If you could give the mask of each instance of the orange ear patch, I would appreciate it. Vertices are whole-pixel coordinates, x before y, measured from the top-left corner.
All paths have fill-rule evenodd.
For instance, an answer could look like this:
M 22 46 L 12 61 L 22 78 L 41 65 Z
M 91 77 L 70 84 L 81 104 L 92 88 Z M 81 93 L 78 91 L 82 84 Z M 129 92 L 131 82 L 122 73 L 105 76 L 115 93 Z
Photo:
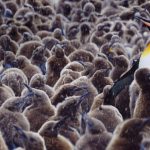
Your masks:
M 141 57 L 146 57 L 144 56 L 150 55 L 150 43 L 149 43 L 142 53 Z

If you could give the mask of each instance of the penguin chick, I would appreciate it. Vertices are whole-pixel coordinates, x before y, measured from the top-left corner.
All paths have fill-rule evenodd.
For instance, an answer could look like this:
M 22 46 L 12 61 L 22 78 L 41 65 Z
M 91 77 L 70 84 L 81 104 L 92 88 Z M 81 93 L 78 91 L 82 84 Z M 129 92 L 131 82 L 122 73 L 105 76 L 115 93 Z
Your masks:
M 26 56 L 29 60 L 30 59 L 34 50 L 38 47 L 42 45 L 40 42 L 36 41 L 29 41 L 27 42 L 26 42 L 20 45 L 20 46 L 17 52 L 17 56 L 22 55 Z
M 63 74 L 65 75 L 61 75 L 57 82 L 55 84 L 53 88 L 55 89 L 53 90 L 56 90 L 61 86 L 65 84 L 70 83 L 74 80 L 72 76 L 69 74 Z
M 84 114 L 83 119 L 85 122 L 86 129 L 85 134 L 80 137 L 80 138 L 77 142 L 75 148 L 77 150 L 81 150 L 85 149 L 92 150 L 97 150 L 102 149 L 100 150 L 105 150 L 110 140 L 111 140 L 112 134 L 108 132 L 107 131 L 103 123 L 100 121 L 94 118 L 87 116 L 89 115 L 85 116 Z
M 87 37 L 91 34 L 90 33 L 91 28 L 89 23 L 85 22 L 83 22 L 82 24 L 81 22 L 80 29 L 80 40 L 83 44 L 87 43 L 89 39 L 88 38 L 90 37 Z
M 91 13 L 95 11 L 95 7 L 91 2 L 87 2 L 84 6 L 83 8 L 84 14 L 85 16 L 89 16 Z
M 62 33 L 61 29 L 57 28 L 56 28 L 53 33 L 54 38 L 59 39 L 57 40 L 62 41 L 63 39 Z
M 3 72 L 3 75 L 1 80 L 2 84 L 4 84 L 8 86 L 12 89 L 15 94 L 15 96 L 20 96 L 23 89 L 24 88 L 23 83 L 28 83 L 28 80 L 26 76 L 20 69 L 14 68 L 10 68 L 6 70 Z
M 92 43 L 88 43 L 86 44 L 84 49 L 88 51 L 89 52 L 90 52 L 95 56 L 98 54 L 99 50 L 96 44 L 91 42 Z
M 100 69 L 102 70 L 97 70 L 90 79 L 93 84 L 96 88 L 99 94 L 100 93 L 102 92 L 104 87 L 107 85 L 112 85 L 113 84 L 113 80 L 111 78 L 107 77 L 105 77 L 105 72 L 109 70 L 106 69 Z
M 79 130 L 80 122 L 80 113 L 78 112 L 81 112 L 81 106 L 80 108 L 81 103 L 85 100 L 85 98 L 88 93 L 85 93 L 81 96 L 72 96 L 65 99 L 65 101 L 64 101 L 60 104 L 58 104 L 57 109 L 56 118 L 65 117 L 66 117 L 68 118 L 68 122 L 64 123 L 64 125 L 66 128 L 66 129 L 64 128 L 62 127 L 60 131 L 60 135 L 61 134 L 67 138 L 73 143 L 75 144 L 78 138 L 79 138 L 79 134 L 78 136 L 77 131 Z M 67 129 L 67 128 L 71 127 L 71 131 L 70 129 Z
M 84 90 L 88 92 L 88 96 L 85 97 L 85 99 L 81 105 L 83 113 L 84 112 L 89 112 L 90 109 L 93 103 L 94 99 L 94 98 L 98 93 L 96 89 L 93 85 L 89 79 L 88 81 L 88 78 L 84 76 L 82 78 L 82 76 L 78 78 L 72 82 L 72 85 L 76 86 L 80 88 L 84 87 L 85 88 Z M 81 95 L 81 93 L 79 93 L 83 91 L 78 91 L 80 92 L 78 93 L 77 91 L 76 95 L 79 95 L 77 94 Z
M 20 112 L 20 113 L 24 112 L 25 109 L 32 104 L 32 97 L 33 93 L 31 92 L 28 93 L 28 94 L 24 96 L 16 97 L 15 96 L 7 99 L 2 105 L 1 108 L 4 108 L 10 111 L 15 112 Z
M 70 41 L 66 40 L 62 40 L 64 41 L 60 41 L 62 42 L 60 43 L 63 49 L 66 56 L 68 56 L 73 52 L 76 50 L 71 44 Z
M 150 104 L 149 103 L 149 91 L 148 93 L 150 85 L 149 79 L 150 71 L 148 68 L 140 68 L 142 69 L 138 69 L 135 73 L 135 80 L 140 89 L 138 99 L 137 99 L 133 115 L 134 118 L 140 118 L 149 117 L 150 113 L 149 108 Z
M 18 49 L 19 48 L 17 43 L 15 41 L 11 40 L 11 38 L 7 35 L 2 35 L 0 38 L 0 43 L 1 47 L 5 50 L 3 51 L 12 51 L 15 55 Z
M 54 91 L 52 87 L 48 86 L 46 83 L 46 79 L 43 75 L 39 74 L 35 74 L 31 79 L 29 85 L 33 88 L 41 90 L 45 92 L 46 92 L 46 93 L 50 99 L 54 94 Z
M 5 2 L 5 4 L 6 8 L 11 10 L 13 15 L 15 14 L 18 8 L 15 2 L 11 1 L 7 1 L 9 2 Z
M 118 124 L 122 122 L 123 121 L 123 117 L 122 116 L 118 110 L 118 109 L 113 106 L 109 105 L 101 105 L 99 108 L 95 109 L 94 110 L 89 112 L 89 116 L 92 117 L 93 117 L 103 122 L 106 128 L 109 132 L 113 132 Z M 109 119 L 105 119 L 108 117 L 109 117 Z
M 15 58 L 16 60 L 15 54 L 14 53 L 10 51 L 6 51 L 5 53 L 4 51 L 4 60 L 2 66 L 3 64 L 3 68 L 7 69 L 8 68 L 17 67 L 17 64 Z
M 38 47 L 33 51 L 31 59 L 31 63 L 39 67 L 44 75 L 45 73 L 46 75 L 46 68 L 45 64 L 47 60 L 46 56 L 45 58 L 46 52 L 46 48 L 41 46 L 39 47 Z
M 14 138 L 14 142 L 15 142 L 20 146 L 28 150 L 28 149 L 33 150 L 37 149 L 38 150 L 46 150 L 44 139 L 37 133 L 29 131 L 25 131 L 21 128 L 15 125 L 14 126 L 14 127 L 16 131 L 13 138 Z
M 30 87 L 26 85 L 26 86 L 28 89 L 27 91 L 26 89 L 22 92 L 22 96 L 23 95 L 31 91 L 34 93 L 32 97 L 32 104 L 28 107 L 27 108 L 24 112 L 24 114 L 28 119 L 30 123 L 31 129 L 31 131 L 35 131 L 37 132 L 39 130 L 43 123 L 45 123 L 49 118 L 55 114 L 55 109 L 51 104 L 51 102 L 49 98 L 45 92 L 37 89 L 31 88 Z
M 11 28 L 8 33 L 9 37 L 13 40 L 18 43 L 22 38 L 22 36 L 18 31 L 18 27 L 14 25 L 12 26 L 11 27 Z
M 84 69 L 83 65 L 76 61 L 73 61 L 69 63 L 63 68 L 63 70 L 66 69 L 72 69 L 70 70 L 75 71 L 80 72 L 84 70 Z
M 50 31 L 52 31 L 52 32 L 57 28 L 61 29 L 62 34 L 64 34 L 64 24 L 62 18 L 62 16 L 58 14 L 57 14 L 54 19 L 53 19 L 51 23 L 51 27 Z
M 125 56 L 121 55 L 122 56 L 118 56 L 114 57 L 114 67 L 111 72 L 110 75 L 110 76 L 113 80 L 114 81 L 115 81 L 120 78 L 121 75 L 126 71 L 127 71 L 129 65 L 129 61 Z
M 40 130 L 39 129 L 39 134 L 44 138 L 46 147 L 47 150 L 71 150 L 73 149 L 73 145 L 63 136 L 59 134 L 60 127 L 62 126 L 61 124 L 59 128 L 58 122 L 54 121 L 49 121 L 45 123 L 44 123 Z
M 77 50 L 73 52 L 67 57 L 71 60 L 69 61 L 77 61 L 88 62 L 92 62 L 94 59 L 93 53 L 92 55 L 91 53 L 84 50 Z
M 8 149 L 13 149 L 17 147 L 18 147 L 15 143 L 14 145 L 13 136 L 15 131 L 13 130 L 13 126 L 14 124 L 18 126 L 27 131 L 29 131 L 30 126 L 28 121 L 26 117 L 22 114 L 17 112 L 12 112 L 6 109 L 2 108 L 0 108 L 0 119 L 1 117 L 0 125 L 0 129 L 4 139 L 8 147 Z
M 29 60 L 27 60 L 29 59 L 24 56 L 21 56 L 21 55 L 16 58 L 16 59 L 18 66 L 18 68 L 22 70 L 28 79 L 29 82 L 30 80 L 31 79 L 33 75 L 38 74 L 36 73 L 42 74 L 42 73 L 38 67 L 34 65 L 33 66 Z
M 61 70 L 69 63 L 69 60 L 65 55 L 62 48 L 56 45 L 52 50 L 53 54 L 47 61 L 47 71 L 46 75 L 47 81 L 46 83 L 51 86 L 55 86 L 54 85 L 57 81 L 59 79 Z
M 133 119 L 129 119 L 125 121 L 119 125 L 117 127 L 114 132 L 114 133 L 113 137 L 108 146 L 106 149 L 107 150 L 117 150 L 115 149 L 122 150 L 128 150 L 132 149 L 139 150 L 140 148 L 140 143 L 142 142 L 142 138 L 143 136 L 142 132 L 147 124 L 149 124 L 149 119 L 141 119 L 135 118 Z
M 5 142 L 1 133 L 0 134 L 0 149 L 3 150 L 8 150 L 8 148 Z

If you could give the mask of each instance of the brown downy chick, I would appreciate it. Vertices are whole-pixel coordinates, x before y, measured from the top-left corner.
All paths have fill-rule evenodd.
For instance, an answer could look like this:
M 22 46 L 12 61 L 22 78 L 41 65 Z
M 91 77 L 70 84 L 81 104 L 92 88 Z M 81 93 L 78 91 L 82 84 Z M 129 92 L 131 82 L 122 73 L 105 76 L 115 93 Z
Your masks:
M 27 27 L 31 30 L 33 34 L 36 34 L 38 30 L 37 27 L 38 26 L 34 23 L 35 15 L 31 12 L 27 12 L 24 16 L 23 21 L 23 25 Z
M 8 86 L 12 89 L 15 94 L 15 96 L 20 96 L 23 89 L 24 88 L 23 83 L 26 83 L 27 85 L 28 81 L 28 80 L 26 76 L 20 69 L 14 68 L 10 68 L 6 70 L 3 72 L 3 75 L 1 80 L 2 84 L 4 84 Z
M 103 122 L 106 128 L 109 132 L 113 132 L 117 125 L 123 121 L 123 120 L 122 116 L 118 110 L 118 109 L 113 106 L 109 105 L 101 105 L 99 108 L 95 109 L 92 111 L 90 111 L 89 116 L 92 117 L 93 117 Z
M 63 68 L 62 72 L 61 70 L 60 78 L 58 80 L 55 84 L 53 88 L 55 89 L 53 90 L 56 90 L 61 87 L 61 86 L 65 84 L 70 83 L 74 80 L 80 77 L 82 75 L 80 73 L 76 71 L 72 71 L 71 69 L 67 69 Z
M 13 112 L 18 112 L 23 113 L 26 108 L 27 107 L 31 105 L 32 103 L 32 99 L 34 92 L 33 94 L 31 90 L 30 92 L 23 96 L 18 97 L 17 95 L 17 97 L 13 96 L 14 97 L 9 98 L 2 104 L 1 108 L 3 108 Z
M 45 47 L 39 46 L 41 47 L 38 47 L 33 51 L 31 59 L 31 63 L 34 65 L 38 66 L 44 75 L 45 73 L 46 75 L 46 64 L 45 64 L 47 60 L 46 56 L 45 58 L 46 51 L 46 47 Z
M 89 112 L 94 100 L 94 98 L 98 93 L 96 89 L 91 82 L 87 77 L 83 76 L 84 77 L 80 77 L 72 82 L 72 85 L 76 86 L 82 89 L 84 86 L 84 91 L 89 92 L 88 93 L 88 96 L 85 97 L 85 99 L 81 105 L 82 109 L 82 111 L 87 112 Z M 82 95 L 82 93 L 83 91 L 80 91 L 75 94 L 77 95 Z
M 65 127 L 62 127 L 60 130 L 60 134 L 64 136 L 68 139 L 74 144 L 76 143 L 79 138 L 79 133 L 77 131 L 79 130 L 80 122 L 80 118 L 81 106 L 80 108 L 81 103 L 85 100 L 86 96 L 88 96 L 88 93 L 84 92 L 86 93 L 82 93 L 84 94 L 80 96 L 72 96 L 65 99 L 65 101 L 64 101 L 60 104 L 59 104 L 57 108 L 57 112 L 55 117 L 56 119 L 58 118 L 67 117 L 68 119 L 69 120 L 65 123 L 64 124 Z M 71 130 L 67 129 L 67 128 L 71 127 Z M 65 128 L 66 126 L 66 130 Z
M 22 114 L 17 112 L 12 112 L 6 109 L 2 108 L 0 108 L 0 119 L 1 117 L 0 124 L 0 129 L 4 139 L 5 139 L 5 141 L 8 147 L 8 149 L 13 149 L 19 147 L 14 143 L 13 136 L 16 131 L 13 130 L 13 126 L 14 124 L 18 126 L 27 131 L 29 131 L 30 126 L 28 121 L 26 117 Z
M 108 146 L 106 149 L 107 150 L 132 150 L 130 149 L 139 150 L 140 148 L 140 143 L 141 145 L 143 135 L 142 132 L 144 130 L 145 126 L 149 124 L 150 121 L 148 117 L 148 119 L 141 119 L 135 118 L 137 119 L 129 119 L 125 121 L 116 127 L 113 137 Z
M 100 121 L 85 114 L 84 113 L 82 118 L 84 125 L 85 123 L 85 134 L 81 136 L 79 140 L 77 142 L 75 148 L 77 150 L 81 150 L 85 149 L 92 150 L 105 150 L 110 140 L 111 140 L 112 134 L 107 131 L 103 123 Z
M 3 51 L 12 51 L 15 55 L 18 49 L 18 45 L 15 41 L 11 40 L 11 38 L 7 35 L 2 35 L 0 38 L 0 43 L 1 47 L 5 50 Z
M 14 25 L 12 26 L 11 27 L 11 28 L 8 33 L 9 37 L 16 42 L 18 42 L 22 39 L 22 35 L 18 32 L 18 27 Z
M 57 14 L 54 19 L 51 23 L 51 27 L 50 31 L 52 31 L 52 32 L 57 28 L 59 28 L 61 31 L 63 35 L 64 33 L 64 24 L 62 18 L 62 16 L 58 14 Z
M 80 72 L 84 70 L 84 68 L 82 64 L 76 61 L 74 61 L 69 63 L 62 69 L 72 69 L 70 70 Z
M 80 106 L 85 100 L 85 99 L 88 95 L 88 93 L 84 92 L 86 93 L 84 93 L 80 96 L 74 96 L 66 98 L 65 101 L 64 101 L 60 104 L 58 105 L 57 110 L 56 116 L 59 117 L 67 117 L 71 119 L 71 120 L 68 124 L 73 127 L 77 129 L 79 128 L 80 121 L 79 118 L 79 114 L 80 116 L 79 112 L 81 112 L 81 108 Z
M 83 22 L 80 26 L 80 37 L 79 37 L 81 42 L 83 43 L 81 44 L 84 44 L 88 42 L 89 41 L 89 37 L 91 29 L 91 27 L 89 23 L 85 22 Z
M 26 86 L 28 89 L 29 90 L 24 90 L 22 93 L 22 97 L 25 93 L 26 96 L 26 93 L 31 92 L 33 93 L 32 100 L 32 104 L 28 107 L 27 108 L 24 112 L 24 114 L 28 119 L 30 123 L 31 129 L 31 131 L 35 131 L 37 132 L 39 130 L 43 123 L 45 123 L 51 116 L 55 115 L 55 110 L 54 106 L 51 105 L 51 102 L 49 98 L 45 92 L 37 89 L 32 88 L 26 85 Z
M 33 75 L 38 74 L 36 73 L 42 74 L 42 73 L 38 67 L 34 65 L 31 64 L 30 60 L 27 60 L 29 59 L 24 56 L 21 56 L 21 55 L 16 58 L 16 59 L 18 67 L 18 68 L 22 70 L 28 79 L 29 82 L 30 80 L 31 79 Z
M 135 80 L 140 89 L 138 98 L 136 102 L 136 103 L 133 115 L 134 118 L 143 118 L 148 117 L 150 116 L 150 112 L 149 108 L 150 104 L 149 99 L 149 92 L 150 82 L 149 78 L 150 74 L 150 70 L 147 68 L 140 68 L 142 69 L 138 69 L 135 74 Z
M 6 3 L 5 1 L 5 5 L 7 9 L 10 9 L 13 15 L 15 14 L 18 8 L 15 2 L 11 1 L 7 1 Z
M 3 64 L 2 64 L 4 69 L 13 68 L 13 67 L 17 67 L 17 64 L 15 58 L 16 60 L 16 57 L 14 53 L 10 51 L 6 51 L 5 53 L 4 51 L 4 59 Z
M 66 40 L 62 40 L 64 41 L 61 41 L 60 45 L 61 45 L 63 49 L 66 56 L 68 56 L 73 52 L 76 50 L 71 44 L 70 41 Z
M 20 46 L 17 52 L 17 56 L 22 55 L 26 56 L 29 60 L 30 59 L 34 50 L 38 47 L 42 45 L 40 42 L 36 41 L 29 41 L 27 42 L 26 42 L 20 45 Z
M 54 85 L 57 81 L 59 79 L 61 70 L 69 63 L 69 60 L 65 55 L 62 48 L 57 45 L 54 47 L 53 47 L 52 51 L 53 55 L 47 60 L 47 71 L 46 76 L 47 80 L 47 84 L 51 86 L 55 86 Z
M 105 77 L 106 72 L 105 74 L 105 72 L 109 71 L 106 69 L 100 69 L 102 70 L 97 70 L 90 79 L 93 84 L 96 88 L 99 94 L 100 93 L 102 92 L 104 87 L 107 85 L 112 85 L 113 84 L 113 80 L 111 78 L 107 77 Z
M 62 126 L 63 126 L 63 121 L 64 123 L 63 119 L 57 122 L 58 121 L 49 121 L 43 124 L 43 125 L 39 131 L 39 134 L 44 138 L 46 147 L 47 150 L 72 150 L 73 148 L 72 144 L 63 136 L 59 134 L 59 131 Z
M 29 131 L 25 131 L 21 128 L 15 125 L 14 126 L 14 130 L 16 130 L 16 131 L 13 136 L 14 142 L 15 143 L 17 144 L 21 147 L 25 148 L 27 150 L 46 150 L 44 139 L 37 133 Z
M 46 93 L 50 99 L 54 94 L 54 91 L 52 87 L 48 86 L 46 83 L 46 79 L 43 75 L 39 74 L 35 74 L 31 79 L 29 85 L 33 88 L 41 90 L 45 92 L 46 92 Z
M 123 73 L 127 71 L 129 65 L 129 61 L 125 56 L 121 55 L 122 56 L 118 56 L 114 57 L 114 61 L 113 65 L 114 63 L 114 68 L 112 70 L 110 74 L 110 76 L 113 80 L 114 81 L 115 81 L 120 78 L 120 77 Z
M 62 41 L 64 38 L 62 34 L 62 32 L 60 28 L 56 28 L 53 33 L 54 38 L 59 39 L 57 40 Z
M 92 62 L 94 59 L 93 53 L 92 55 L 91 53 L 84 50 L 77 50 L 73 52 L 67 57 L 71 60 L 69 61 L 77 61 L 88 62 Z

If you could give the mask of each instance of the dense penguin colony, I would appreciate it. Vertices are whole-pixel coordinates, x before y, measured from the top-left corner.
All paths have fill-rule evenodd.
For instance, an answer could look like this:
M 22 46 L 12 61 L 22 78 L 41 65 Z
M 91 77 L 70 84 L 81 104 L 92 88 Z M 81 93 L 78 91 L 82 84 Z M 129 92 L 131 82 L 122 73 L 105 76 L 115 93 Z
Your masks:
M 150 0 L 0 0 L 0 150 L 150 150 Z

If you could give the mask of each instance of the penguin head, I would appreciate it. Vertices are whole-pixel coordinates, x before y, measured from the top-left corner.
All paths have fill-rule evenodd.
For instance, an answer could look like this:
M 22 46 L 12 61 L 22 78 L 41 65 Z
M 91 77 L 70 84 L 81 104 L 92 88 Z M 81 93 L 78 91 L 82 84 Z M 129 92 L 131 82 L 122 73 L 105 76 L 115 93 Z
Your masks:
M 135 73 L 135 79 L 139 86 L 144 90 L 146 90 L 147 88 L 147 91 L 150 86 L 150 69 L 148 68 L 140 68 L 142 69 L 138 69 Z
M 134 142 L 138 141 L 139 142 L 140 140 L 140 143 L 142 139 L 142 135 L 141 133 L 144 129 L 146 125 L 149 125 L 150 121 L 150 119 L 148 118 L 144 119 L 140 119 L 136 118 L 137 119 L 131 119 L 127 120 L 124 122 L 123 122 L 121 126 L 119 124 L 118 128 L 119 126 L 119 130 L 117 131 L 120 137 L 123 138 L 134 141 Z
M 85 16 L 89 16 L 91 13 L 95 11 L 95 6 L 90 2 L 89 2 L 85 4 L 83 8 L 84 14 Z
M 63 58 L 65 54 L 64 53 L 62 46 L 59 44 L 57 44 L 52 48 L 51 52 L 54 56 L 55 54 L 55 57 L 59 58 Z
M 39 132 L 42 136 L 46 136 L 51 138 L 56 137 L 57 137 L 61 128 L 64 127 L 65 124 L 68 118 L 66 117 L 62 117 L 60 120 L 56 121 L 49 121 L 44 124 L 41 128 Z
M 46 81 L 46 79 L 43 75 L 39 74 L 35 74 L 31 79 L 30 82 L 30 86 L 35 88 L 36 87 L 40 87 L 45 85 Z
M 144 25 L 145 26 L 149 28 L 150 30 L 150 20 L 141 16 L 138 14 L 136 15 L 135 13 L 135 19 L 140 20 Z
M 129 64 L 129 61 L 125 56 L 121 55 L 119 56 L 115 56 L 113 60 L 115 61 L 113 61 L 114 63 L 113 62 L 114 66 L 124 68 L 128 68 Z
M 29 62 L 29 61 L 25 56 L 21 55 L 16 58 L 17 65 L 18 63 L 18 68 L 23 69 L 25 66 L 26 68 L 26 66 Z
M 90 33 L 91 28 L 89 23 L 85 22 L 84 22 L 80 25 L 80 29 L 81 35 L 86 36 L 84 35 L 89 35 Z

